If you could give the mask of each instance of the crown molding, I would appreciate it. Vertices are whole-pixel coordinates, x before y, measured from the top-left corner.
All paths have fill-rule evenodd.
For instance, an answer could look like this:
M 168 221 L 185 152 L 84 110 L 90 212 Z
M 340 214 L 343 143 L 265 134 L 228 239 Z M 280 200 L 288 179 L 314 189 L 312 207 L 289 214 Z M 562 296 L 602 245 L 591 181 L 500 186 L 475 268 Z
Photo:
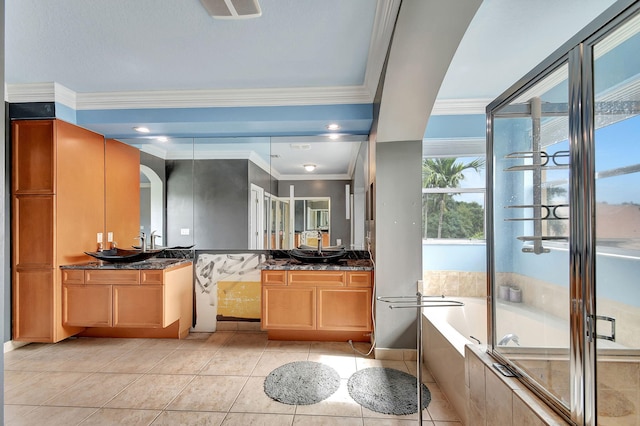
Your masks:
M 59 102 L 75 110 L 137 109 L 142 108 L 179 108 L 224 107 L 311 105 L 356 104 L 372 103 L 372 98 L 365 86 L 349 86 L 305 88 L 203 90 L 142 91 L 112 92 L 77 93 L 57 83 L 34 83 L 30 84 L 7 84 L 6 100 L 11 103 L 34 102 Z
M 475 115 L 477 114 L 486 115 L 486 106 L 494 99 L 473 98 L 475 99 L 437 99 L 432 110 L 431 115 Z
M 190 90 L 113 92 L 85 93 L 77 94 L 77 110 L 112 109 L 158 108 L 234 107 L 261 106 L 272 106 L 342 104 L 354 104 L 371 103 L 372 100 L 364 86 L 344 86 L 340 87 L 292 88 L 258 89 Z

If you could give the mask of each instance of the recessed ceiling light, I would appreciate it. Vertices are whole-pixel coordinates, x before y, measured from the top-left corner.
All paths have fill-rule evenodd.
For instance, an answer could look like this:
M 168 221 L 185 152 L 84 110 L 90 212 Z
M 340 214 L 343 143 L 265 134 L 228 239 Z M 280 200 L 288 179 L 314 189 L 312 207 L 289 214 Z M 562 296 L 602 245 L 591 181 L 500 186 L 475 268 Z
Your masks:
M 340 128 L 340 126 L 339 125 L 335 123 L 332 123 L 326 126 L 328 130 L 339 130 Z
M 167 142 L 169 140 L 168 137 L 162 136 L 155 138 L 160 142 Z
M 306 164 L 302 167 L 304 167 L 306 171 L 311 172 L 315 170 L 316 166 L 315 164 Z
M 137 126 L 139 127 L 134 127 L 133 129 L 138 132 L 143 133 L 149 133 L 150 131 L 147 127 Z
M 339 139 L 341 135 L 339 134 L 330 134 L 328 139 L 335 140 Z

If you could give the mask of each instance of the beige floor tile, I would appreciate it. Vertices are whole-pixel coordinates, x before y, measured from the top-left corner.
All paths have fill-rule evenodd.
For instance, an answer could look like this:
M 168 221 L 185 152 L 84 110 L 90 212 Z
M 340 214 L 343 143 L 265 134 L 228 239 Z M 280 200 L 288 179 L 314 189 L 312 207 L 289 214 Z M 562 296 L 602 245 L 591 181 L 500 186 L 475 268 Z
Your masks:
M 290 405 L 279 402 L 272 399 L 264 393 L 264 377 L 250 377 L 244 386 L 237 399 L 231 408 L 230 412 L 261 413 L 268 413 L 291 414 L 295 414 L 295 405 Z
M 21 424 L 22 419 L 24 419 L 27 414 L 37 408 L 39 407 L 35 405 L 16 405 L 4 404 L 4 424 L 8 426 L 11 425 L 20 425 L 25 423 L 23 421 Z
M 46 405 L 57 406 L 94 407 L 101 407 L 141 376 L 137 374 L 95 373 L 74 385 L 58 395 L 46 401 Z
M 113 373 L 146 373 L 173 351 L 173 349 L 169 350 L 163 349 L 147 349 L 146 344 L 143 349 L 137 349 L 130 351 L 119 357 L 115 358 L 103 367 L 98 371 Z
M 212 375 L 245 376 L 249 376 L 254 369 L 261 356 L 261 352 L 249 351 L 221 351 L 216 353 L 211 359 L 202 369 L 198 375 Z
M 176 350 L 168 355 L 152 368 L 149 372 L 151 374 L 196 374 L 212 359 L 216 352 L 215 351 L 193 350 Z
M 149 341 L 144 343 L 144 348 L 148 350 L 171 350 L 176 349 L 183 344 L 182 339 L 147 339 Z
M 309 352 L 311 344 L 310 342 L 298 341 L 276 341 L 272 340 L 268 342 L 265 350 L 268 351 L 296 352 Z
M 124 425 L 131 426 L 136 425 L 134 426 L 150 425 L 161 412 L 154 410 L 112 409 L 108 408 L 101 408 L 82 422 L 81 425 L 102 426 Z
M 355 417 L 362 418 L 362 413 L 361 406 L 350 397 L 347 386 L 347 379 L 342 379 L 339 389 L 332 395 L 326 399 L 315 404 L 307 405 L 298 405 L 296 411 L 296 415 L 338 416 L 341 417 Z
M 230 376 L 196 376 L 174 400 L 165 408 L 169 410 L 214 411 L 228 411 L 236 399 L 246 381 L 246 377 Z
M 428 369 L 423 363 L 422 368 L 422 383 L 431 383 L 436 382 L 432 375 Z M 405 364 L 409 373 L 415 376 L 417 371 L 417 366 L 416 361 L 405 361 Z
M 458 421 L 436 421 L 432 423 L 436 426 L 462 426 L 462 423 Z
M 267 345 L 268 339 L 266 333 L 258 332 L 236 332 L 225 342 L 223 346 L 225 349 L 248 350 L 258 350 L 262 351 Z
M 455 410 L 451 404 L 446 400 L 432 400 L 427 409 L 433 421 L 438 421 L 461 421 L 460 420 Z
M 4 370 L 4 391 L 12 389 L 30 380 L 34 380 L 36 376 L 44 373 L 40 372 L 26 371 L 22 371 Z
M 339 374 L 341 378 L 347 378 L 347 379 L 357 371 L 355 357 L 348 355 L 328 355 L 317 353 L 310 353 L 308 360 L 321 363 L 329 366 L 335 369 Z
M 409 369 L 404 361 L 382 360 L 371 359 L 365 358 L 356 358 L 356 363 L 358 371 L 368 368 L 377 367 L 391 368 L 405 372 L 409 374 Z
M 290 426 L 293 421 L 293 415 L 279 414 L 260 414 L 238 413 L 229 413 L 226 417 L 222 424 L 224 426 L 245 426 L 249 425 L 254 426 Z
M 298 415 L 296 414 L 293 425 L 298 426 L 335 426 L 362 426 L 363 422 L 362 418 L 350 417 L 322 416 L 314 416 Z
M 394 415 L 379 413 L 368 409 L 362 406 L 363 416 L 365 418 L 373 418 L 391 420 L 410 420 L 415 423 L 418 419 L 418 413 L 411 414 L 407 415 Z M 429 414 L 427 409 L 423 409 L 423 420 L 432 420 Z
M 4 400 L 5 404 L 16 404 L 39 405 L 64 391 L 88 376 L 88 373 L 50 372 L 45 372 L 30 379 L 20 385 L 4 392 Z
M 306 361 L 309 355 L 309 352 L 264 352 L 261 357 L 251 375 L 254 376 L 259 376 L 266 377 L 275 369 L 285 364 L 298 361 Z
M 95 412 L 98 408 L 70 407 L 59 407 L 41 406 L 23 415 L 19 418 L 5 423 L 7 426 L 12 425 L 16 426 L 21 425 L 30 426 L 35 425 L 58 426 L 66 426 L 78 424 Z
M 184 411 L 163 411 L 155 420 L 152 424 L 154 426 L 174 426 L 178 425 L 199 426 L 217 426 L 221 425 L 227 413 Z
M 326 354 L 343 355 L 347 354 L 354 355 L 358 354 L 351 347 L 348 342 L 311 342 L 310 347 L 310 352 L 320 352 Z M 355 347 L 360 350 L 364 349 L 360 343 L 354 343 Z M 367 346 L 364 352 L 368 351 L 368 346 Z
M 134 382 L 105 405 L 110 408 L 156 409 L 162 409 L 168 405 L 185 387 L 195 377 L 188 375 L 164 375 L 146 374 Z

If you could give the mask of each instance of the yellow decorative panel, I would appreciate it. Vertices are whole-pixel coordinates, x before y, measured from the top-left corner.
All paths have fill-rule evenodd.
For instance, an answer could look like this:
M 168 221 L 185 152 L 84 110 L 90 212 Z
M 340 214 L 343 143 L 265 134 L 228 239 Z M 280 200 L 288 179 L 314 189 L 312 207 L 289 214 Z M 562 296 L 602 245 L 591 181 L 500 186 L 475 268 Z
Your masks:
M 252 319 L 259 319 L 261 307 L 261 285 L 260 281 L 218 281 L 218 305 L 217 316 Z

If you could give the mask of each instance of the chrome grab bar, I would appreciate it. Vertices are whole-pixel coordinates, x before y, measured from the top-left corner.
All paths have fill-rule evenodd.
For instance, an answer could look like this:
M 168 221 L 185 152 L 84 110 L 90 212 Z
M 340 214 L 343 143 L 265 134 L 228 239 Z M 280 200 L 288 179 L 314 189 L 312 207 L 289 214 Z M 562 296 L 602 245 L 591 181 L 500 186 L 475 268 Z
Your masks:
M 446 300 L 444 295 L 440 296 L 424 296 L 418 291 L 415 296 L 380 296 L 375 299 L 381 302 L 390 303 L 389 309 L 406 308 L 416 308 L 417 314 L 417 402 L 418 424 L 422 425 L 423 418 L 422 409 L 422 371 L 421 367 L 423 338 L 422 340 L 422 313 L 420 308 L 427 307 L 441 307 L 464 306 L 463 302 L 447 299 Z

